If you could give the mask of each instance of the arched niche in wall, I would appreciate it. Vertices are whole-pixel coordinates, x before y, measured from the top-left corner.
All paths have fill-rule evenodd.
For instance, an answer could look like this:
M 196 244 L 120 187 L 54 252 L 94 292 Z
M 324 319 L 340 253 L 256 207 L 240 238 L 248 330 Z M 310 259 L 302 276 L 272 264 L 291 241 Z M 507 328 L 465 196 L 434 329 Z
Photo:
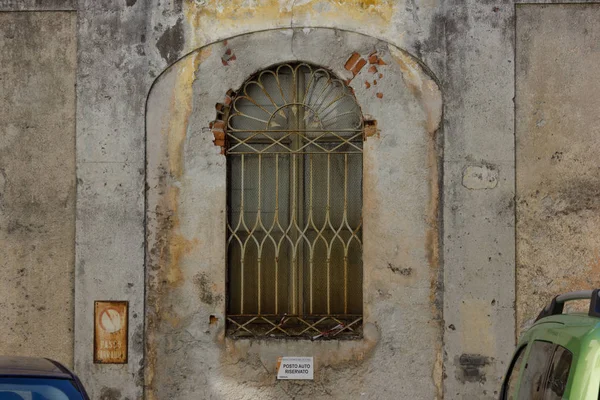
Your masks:
M 226 396 L 251 391 L 264 398 L 285 394 L 283 388 L 274 381 L 277 356 L 315 356 L 316 379 L 329 383 L 299 389 L 298 394 L 324 395 L 329 391 L 382 393 L 406 382 L 416 382 L 403 390 L 407 397 L 434 397 L 441 378 L 441 336 L 439 294 L 439 192 L 441 152 L 438 134 L 443 104 L 440 89 L 427 69 L 406 52 L 378 39 L 350 32 L 322 28 L 271 30 L 244 35 L 203 47 L 182 58 L 158 77 L 148 97 L 146 118 L 147 176 L 146 393 L 157 398 L 196 398 L 203 395 Z M 226 336 L 227 172 L 219 121 L 222 108 L 230 102 L 231 90 L 237 91 L 252 74 L 278 64 L 301 62 L 323 68 L 350 86 L 365 119 L 363 150 L 363 249 L 363 327 L 361 337 L 344 340 L 237 339 Z M 377 379 L 361 379 L 369 374 L 377 374 Z

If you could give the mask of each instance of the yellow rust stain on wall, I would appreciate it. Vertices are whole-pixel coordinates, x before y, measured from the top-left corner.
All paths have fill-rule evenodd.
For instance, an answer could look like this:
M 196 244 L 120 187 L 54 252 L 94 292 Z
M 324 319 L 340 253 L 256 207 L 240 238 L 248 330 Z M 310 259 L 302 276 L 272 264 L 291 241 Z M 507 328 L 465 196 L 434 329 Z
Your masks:
M 334 19 L 358 21 L 370 20 L 375 24 L 390 24 L 396 4 L 395 0 L 258 0 L 254 1 L 242 0 L 208 0 L 204 1 L 188 0 L 185 2 L 186 18 L 192 30 L 205 29 L 212 25 L 220 29 L 237 27 L 242 20 L 245 25 L 268 22 L 269 26 L 289 27 L 291 18 L 309 21 L 313 18 L 330 20 Z M 195 45 L 202 45 L 196 41 Z M 301 25 L 301 21 L 296 21 Z
M 178 67 L 176 83 L 170 103 L 169 116 L 169 129 L 163 133 L 168 135 L 167 139 L 169 171 L 172 177 L 178 178 L 182 176 L 183 172 L 183 145 L 187 134 L 188 122 L 190 114 L 192 110 L 192 85 L 195 78 L 195 73 L 200 63 L 210 55 L 210 50 L 203 49 L 199 51 L 194 55 L 181 60 L 177 67 Z
M 166 299 L 169 289 L 179 287 L 185 279 L 181 266 L 182 258 L 196 249 L 199 243 L 197 239 L 188 239 L 181 234 L 179 217 L 180 189 L 176 183 L 184 174 L 184 146 L 187 135 L 188 123 L 192 108 L 192 85 L 195 79 L 195 73 L 199 66 L 210 55 L 211 49 L 200 50 L 177 64 L 176 79 L 171 95 L 167 114 L 168 120 L 162 131 L 166 144 L 166 159 L 162 160 L 165 170 L 159 180 L 158 191 L 164 193 L 158 201 L 155 212 L 156 218 L 155 245 L 150 251 L 152 262 L 152 269 L 156 271 L 151 281 L 148 299 L 149 305 L 147 337 L 147 349 L 145 375 L 148 399 L 156 399 L 153 389 L 153 381 L 156 362 L 156 349 L 153 345 L 159 342 L 156 335 L 161 331 L 159 327 L 163 321 L 176 328 L 181 324 L 179 316 L 170 311 L 170 307 Z
M 411 92 L 420 100 L 427 117 L 426 126 L 427 131 L 431 134 L 435 133 L 439 127 L 441 121 L 442 111 L 442 95 L 436 82 L 425 74 L 421 66 L 416 60 L 406 53 L 392 46 L 389 45 L 390 53 L 399 66 L 405 83 Z
M 380 23 L 389 24 L 394 13 L 395 1 L 389 0 L 336 0 L 320 1 L 316 1 L 298 2 L 294 9 L 295 14 L 318 14 L 321 18 L 325 17 L 330 19 L 341 18 L 350 18 L 355 21 L 374 20 L 373 23 Z

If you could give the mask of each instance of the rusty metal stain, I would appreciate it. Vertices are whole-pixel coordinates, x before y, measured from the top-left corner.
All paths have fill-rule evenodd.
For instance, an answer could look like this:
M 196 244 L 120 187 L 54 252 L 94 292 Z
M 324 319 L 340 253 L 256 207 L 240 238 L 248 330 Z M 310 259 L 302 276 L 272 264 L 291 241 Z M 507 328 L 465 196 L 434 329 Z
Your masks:
M 103 364 L 126 364 L 128 360 L 128 301 L 95 301 L 94 314 L 94 363 Z

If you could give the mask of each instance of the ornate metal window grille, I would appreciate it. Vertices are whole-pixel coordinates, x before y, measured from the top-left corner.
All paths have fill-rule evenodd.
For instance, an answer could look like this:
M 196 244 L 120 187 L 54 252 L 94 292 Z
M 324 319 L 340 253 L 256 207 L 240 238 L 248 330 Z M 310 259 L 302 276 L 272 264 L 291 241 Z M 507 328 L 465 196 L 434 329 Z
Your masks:
M 233 99 L 226 118 L 226 150 L 228 170 L 228 210 L 227 223 L 228 277 L 227 333 L 233 337 L 261 337 L 332 338 L 355 337 L 362 335 L 362 167 L 363 117 L 350 89 L 328 71 L 305 64 L 284 64 L 261 72 L 247 81 Z

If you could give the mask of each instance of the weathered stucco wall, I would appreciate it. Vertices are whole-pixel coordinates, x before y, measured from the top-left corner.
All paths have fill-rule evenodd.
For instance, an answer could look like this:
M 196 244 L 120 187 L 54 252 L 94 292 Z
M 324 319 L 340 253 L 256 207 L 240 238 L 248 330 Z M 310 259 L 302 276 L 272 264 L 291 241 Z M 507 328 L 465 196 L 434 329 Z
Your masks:
M 446 358 L 444 392 L 447 399 L 496 399 L 507 362 L 514 348 L 514 291 L 515 285 L 514 262 L 514 106 L 513 2 L 499 2 L 450 0 L 445 2 L 446 70 L 443 76 L 444 108 L 444 186 L 443 199 L 444 317 L 445 326 L 444 347 Z
M 316 398 L 392 398 L 401 392 L 404 398 L 434 398 L 440 396 L 442 375 L 441 332 L 439 300 L 438 219 L 439 189 L 437 132 L 441 116 L 441 93 L 436 83 L 412 57 L 395 47 L 363 35 L 326 29 L 285 29 L 245 35 L 205 47 L 175 64 L 155 83 L 148 102 L 147 144 L 148 152 L 148 215 L 147 348 L 146 393 L 149 399 L 232 398 L 243 392 L 251 398 L 274 399 L 289 395 Z M 368 87 L 364 83 L 374 76 L 365 66 L 350 84 L 364 113 L 377 120 L 378 134 L 366 140 L 364 158 L 364 255 L 364 336 L 361 340 L 337 341 L 233 340 L 225 337 L 225 249 L 226 163 L 220 147 L 214 145 L 209 123 L 216 118 L 215 104 L 222 102 L 228 89 L 236 89 L 254 72 L 277 63 L 299 60 L 326 67 L 345 80 L 354 75 L 343 67 L 354 51 L 366 58 L 374 51 L 387 65 L 379 65 L 380 83 Z M 276 381 L 276 358 L 284 355 L 315 356 L 316 381 L 307 383 Z M 222 58 L 228 49 L 236 58 L 224 64 Z
M 73 320 L 75 193 L 75 86 L 76 60 L 76 15 L 69 12 L 26 12 L 0 13 L 0 277 L 0 338 L 0 354 L 29 355 L 52 357 L 72 367 L 73 361 Z
M 226 71 L 220 59 L 226 55 L 221 40 L 263 29 L 299 27 L 298 39 L 312 31 L 304 28 L 333 27 L 341 37 L 351 30 L 390 43 L 420 61 L 438 78 L 444 96 L 443 142 L 444 166 L 436 173 L 444 184 L 443 192 L 435 196 L 432 175 L 417 171 L 425 179 L 413 188 L 421 196 L 429 188 L 427 200 L 440 198 L 438 218 L 432 218 L 435 202 L 418 205 L 430 211 L 417 218 L 417 225 L 426 220 L 429 232 L 439 232 L 443 237 L 427 236 L 428 249 L 438 242 L 444 250 L 440 254 L 399 256 L 384 251 L 370 268 L 382 265 L 384 259 L 413 260 L 422 267 L 437 257 L 439 269 L 430 269 L 427 284 L 419 274 L 412 285 L 384 270 L 381 276 L 373 273 L 373 282 L 397 279 L 410 290 L 389 293 L 402 304 L 415 291 L 414 312 L 389 308 L 394 322 L 402 311 L 417 322 L 417 315 L 424 319 L 412 325 L 401 325 L 400 343 L 408 343 L 409 336 L 419 339 L 413 353 L 411 346 L 394 347 L 397 337 L 386 336 L 391 328 L 383 323 L 376 346 L 351 379 L 365 383 L 372 377 L 365 366 L 374 364 L 386 348 L 395 355 L 383 354 L 390 369 L 409 366 L 414 357 L 418 378 L 405 378 L 399 393 L 380 393 L 398 374 L 380 379 L 382 388 L 375 390 L 382 397 L 395 398 L 404 391 L 424 389 L 412 398 L 440 397 L 438 377 L 444 377 L 445 398 L 495 398 L 505 363 L 514 346 L 514 130 L 513 130 L 514 34 L 514 1 L 493 3 L 473 0 L 0 0 L 0 10 L 77 8 L 77 221 L 76 220 L 75 367 L 94 397 L 108 400 L 142 398 L 144 385 L 144 363 L 152 364 L 152 353 L 144 360 L 143 338 L 145 268 L 144 252 L 165 244 L 153 242 L 157 237 L 145 234 L 145 218 L 156 218 L 144 203 L 146 175 L 159 172 L 145 166 L 146 120 L 150 127 L 177 131 L 176 138 L 191 138 L 198 143 L 172 142 L 172 151 L 197 145 L 209 156 L 190 166 L 184 153 L 181 163 L 183 175 L 206 169 L 219 174 L 224 166 L 203 132 L 190 131 L 189 127 L 205 127 L 206 115 L 197 112 L 199 93 L 217 93 L 223 84 L 229 90 L 251 73 L 250 69 L 271 64 L 277 60 L 295 59 L 288 48 L 273 47 L 264 55 L 273 59 L 257 60 L 251 52 L 236 53 L 236 60 L 228 66 L 238 74 L 218 79 L 202 60 L 214 60 L 214 71 Z M 223 198 L 220 180 L 207 183 L 214 196 L 190 208 L 184 191 L 172 193 L 161 205 L 180 212 L 161 240 L 176 244 L 169 251 L 180 252 L 181 274 L 189 279 L 180 283 L 177 267 L 163 288 L 155 282 L 149 290 L 160 292 L 150 311 L 163 319 L 148 327 L 162 333 L 197 320 L 194 333 L 205 330 L 209 308 L 199 297 L 177 303 L 183 294 L 197 289 L 189 262 L 197 257 L 199 245 L 182 240 L 193 235 L 195 222 Z M 127 365 L 94 365 L 92 362 L 93 300 L 130 300 L 129 362 Z M 236 391 L 235 358 L 217 358 L 226 353 L 226 341 L 214 350 L 219 325 L 210 328 L 188 360 L 182 355 L 173 367 L 189 367 L 189 360 L 198 360 L 202 348 L 213 349 L 207 360 L 227 366 L 227 374 L 212 372 L 209 375 L 218 385 Z M 398 91 L 383 92 L 383 98 L 368 98 L 360 104 L 374 113 L 397 113 L 398 103 L 418 104 L 408 89 L 420 86 L 407 78 L 410 68 L 397 75 Z M 366 142 L 380 159 L 374 159 L 371 172 L 378 171 L 386 179 L 400 172 L 385 169 L 383 161 L 396 166 L 396 155 L 382 153 L 393 135 Z M 317 63 L 333 63 L 337 49 L 324 42 L 302 49 L 299 40 L 296 54 L 323 53 Z M 159 353 L 178 343 L 189 350 L 196 336 L 169 343 L 171 335 L 147 338 Z M 267 353 L 255 347 L 240 351 L 259 367 L 256 377 L 266 377 L 258 360 L 270 360 L 279 350 Z M 146 376 L 150 389 L 164 387 L 165 370 L 150 370 Z M 321 369 L 321 380 L 340 375 L 349 383 L 351 370 Z M 166 70 L 187 54 L 213 42 L 212 54 L 198 53 L 178 63 L 175 68 Z M 223 266 L 220 250 L 210 248 L 206 264 Z M 187 316 L 195 306 L 202 312 L 189 320 L 169 320 L 171 312 Z M 145 102 L 154 81 L 164 98 L 152 96 L 147 108 Z M 404 160 L 418 167 L 424 158 L 405 154 Z M 324 387 L 298 386 L 298 393 L 319 392 Z M 213 282 L 212 294 L 223 288 L 212 274 L 203 280 Z M 413 122 L 422 117 L 422 108 L 409 109 Z M 188 391 L 197 390 L 192 378 L 179 386 Z M 443 308 L 444 332 L 441 340 L 437 326 Z M 190 121 L 190 126 L 164 126 L 175 121 Z M 213 311 L 218 314 L 222 299 L 214 298 Z M 163 121 L 147 109 L 169 114 Z M 424 248 L 420 238 L 412 243 L 419 252 Z M 439 354 L 443 354 L 444 375 L 439 370 Z M 424 170 L 431 171 L 435 160 L 429 158 Z M 239 364 L 243 374 L 249 374 L 249 364 Z M 418 351 L 428 337 L 430 349 Z M 155 266 L 168 267 L 165 261 L 154 260 Z M 365 297 L 376 308 L 379 300 Z M 367 89 L 355 82 L 357 93 Z M 163 372 L 154 382 L 152 372 Z M 414 154 L 425 154 L 417 145 Z M 346 43 L 348 50 L 359 43 Z M 210 214 L 213 223 L 220 217 Z
M 521 5 L 517 7 L 516 130 L 517 172 L 517 326 L 520 331 L 529 324 L 552 297 L 562 292 L 600 287 L 600 160 L 598 156 L 600 145 L 600 82 L 596 74 L 600 61 L 600 5 L 571 4 L 567 5 Z

